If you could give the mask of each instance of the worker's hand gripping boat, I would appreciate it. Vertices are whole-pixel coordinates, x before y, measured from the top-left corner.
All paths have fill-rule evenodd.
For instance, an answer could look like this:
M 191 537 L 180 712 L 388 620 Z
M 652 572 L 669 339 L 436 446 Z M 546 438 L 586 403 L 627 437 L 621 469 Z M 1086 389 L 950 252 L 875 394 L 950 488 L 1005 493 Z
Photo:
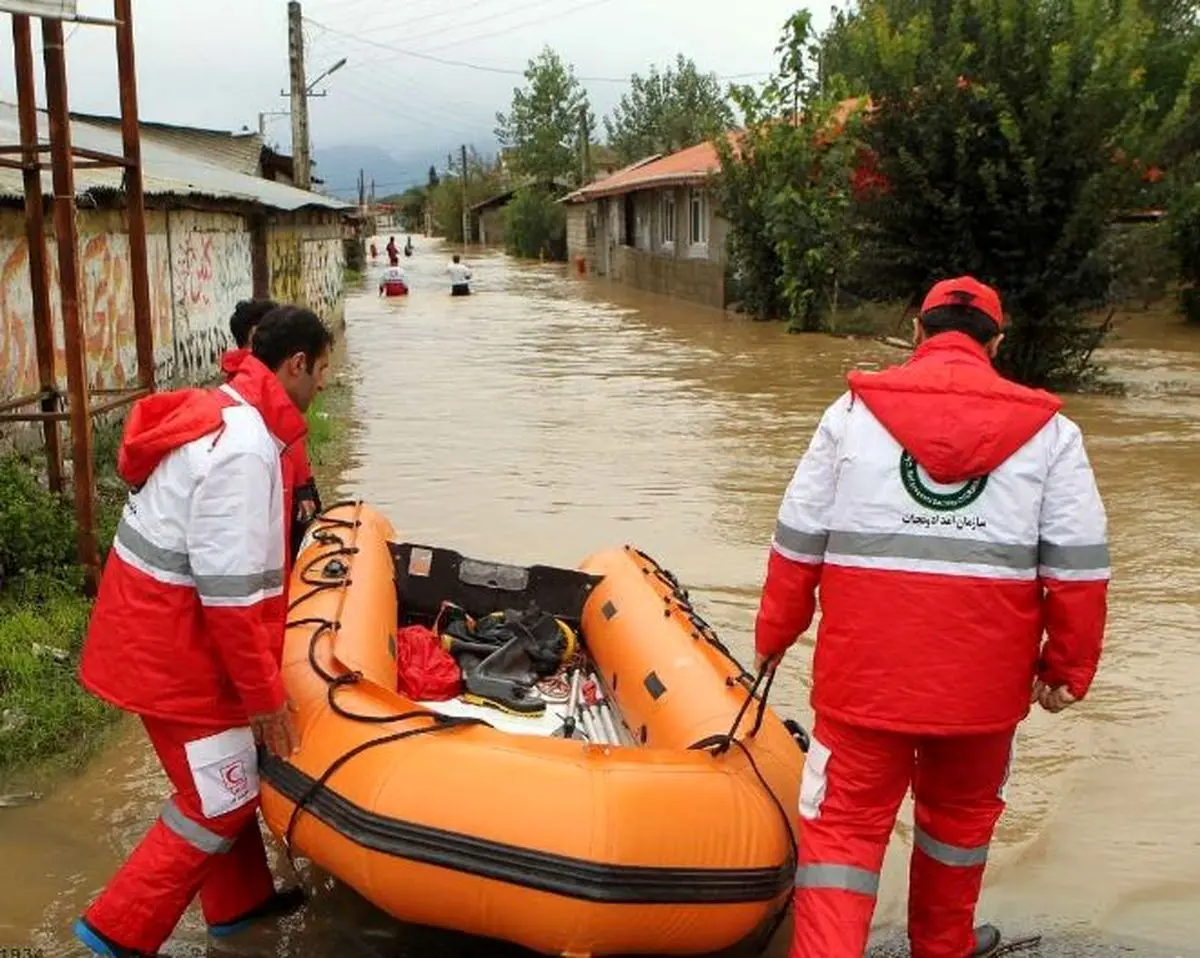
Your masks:
M 781 721 L 765 703 L 770 676 L 749 677 L 695 612 L 671 575 L 632 547 L 597 553 L 575 570 L 480 563 L 451 551 L 399 542 L 387 520 L 364 504 L 334 506 L 310 527 L 291 584 L 283 677 L 294 706 L 302 745 L 289 761 L 263 756 L 263 816 L 293 854 L 308 858 L 398 919 L 511 941 L 543 953 L 565 955 L 710 953 L 773 932 L 790 899 L 795 867 L 795 813 L 806 738 L 797 725 Z M 397 691 L 398 643 L 421 625 L 463 664 L 463 695 L 434 702 L 414 701 Z M 485 647 L 498 611 L 524 636 L 516 610 L 532 605 L 555 618 L 548 645 L 517 637 L 495 652 Z M 520 670 L 542 666 L 546 647 L 562 653 L 558 676 L 519 683 Z

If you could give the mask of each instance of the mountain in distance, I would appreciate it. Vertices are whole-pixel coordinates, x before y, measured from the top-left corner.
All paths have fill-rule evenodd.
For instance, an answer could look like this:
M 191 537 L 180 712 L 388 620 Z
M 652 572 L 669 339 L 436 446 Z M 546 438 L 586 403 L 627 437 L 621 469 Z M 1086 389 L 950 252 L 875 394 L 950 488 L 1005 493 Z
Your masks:
M 341 144 L 314 150 L 314 175 L 323 181 L 320 190 L 347 200 L 357 200 L 359 169 L 363 170 L 368 191 L 373 177 L 376 198 L 403 192 L 408 187 L 427 183 L 429 166 L 435 165 L 440 173 L 444 170 L 448 153 L 458 154 L 455 146 L 436 146 L 432 144 L 393 152 L 372 144 Z M 475 142 L 484 142 L 484 137 L 478 137 Z

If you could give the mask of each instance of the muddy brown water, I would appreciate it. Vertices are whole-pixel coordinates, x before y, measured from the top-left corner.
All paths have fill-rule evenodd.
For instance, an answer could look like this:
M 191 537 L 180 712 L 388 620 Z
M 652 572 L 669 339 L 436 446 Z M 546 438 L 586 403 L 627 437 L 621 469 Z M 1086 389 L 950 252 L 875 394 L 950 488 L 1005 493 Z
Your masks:
M 404 261 L 414 289 L 405 301 L 380 301 L 371 285 L 349 300 L 344 375 L 352 384 L 352 420 L 341 470 L 325 475 L 324 497 L 361 496 L 386 512 L 403 536 L 495 560 L 575 564 L 594 549 L 632 542 L 674 570 L 731 647 L 749 661 L 752 623 L 778 500 L 822 410 L 840 391 L 845 370 L 896 362 L 904 353 L 865 340 L 785 336 L 778 325 L 750 323 L 598 281 L 577 279 L 561 266 L 519 265 L 497 254 L 472 255 L 475 296 L 451 300 L 443 273 L 448 251 L 418 237 L 416 256 Z M 1200 331 L 1149 313 L 1124 323 L 1104 357 L 1130 390 L 1125 397 L 1071 397 L 1067 411 L 1083 425 L 1109 514 L 1115 573 L 1105 659 L 1088 702 L 1056 718 L 1037 712 L 1021 727 L 1007 811 L 997 836 L 980 913 L 1027 929 L 1088 927 L 1104 935 L 1132 935 L 1160 945 L 1166 954 L 1193 954 L 1200 897 L 1200 580 Z M 39 946 L 45 955 L 82 956 L 66 929 L 148 827 L 165 797 L 164 782 L 136 725 L 126 722 L 103 753 L 28 807 L 0 809 L 0 947 Z M 398 927 L 328 876 L 305 873 L 317 896 L 304 914 L 243 940 L 237 953 L 269 955 L 468 955 L 482 946 L 444 933 Z M 903 923 L 906 858 L 911 831 L 906 809 L 886 865 L 876 922 L 881 927 Z M 773 699 L 781 712 L 811 724 L 806 700 L 812 639 L 806 638 L 786 659 Z M 171 942 L 174 954 L 203 954 L 205 937 L 198 916 L 190 911 Z

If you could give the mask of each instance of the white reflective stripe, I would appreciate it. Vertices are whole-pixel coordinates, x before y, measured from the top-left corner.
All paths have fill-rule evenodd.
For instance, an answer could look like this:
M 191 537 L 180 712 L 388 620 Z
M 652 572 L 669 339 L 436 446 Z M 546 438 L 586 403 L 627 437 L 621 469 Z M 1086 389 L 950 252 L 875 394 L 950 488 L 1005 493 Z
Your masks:
M 179 575 L 191 575 L 191 569 L 188 554 L 171 550 L 154 544 L 139 532 L 123 517 L 118 526 L 115 537 L 128 550 L 150 565 L 163 571 Z
M 209 600 L 237 600 L 281 589 L 284 574 L 280 568 L 257 573 L 218 575 L 198 575 L 194 577 L 197 589 L 203 601 L 210 605 Z
M 821 564 L 824 559 L 828 537 L 826 533 L 811 533 L 798 530 L 788 526 L 781 521 L 777 521 L 773 542 L 776 551 L 788 558 L 812 564 Z
M 919 573 L 952 577 L 977 578 L 1012 581 L 1035 581 L 1038 571 L 1034 568 L 1016 570 L 995 566 L 896 558 L 883 558 L 826 554 L 825 566 L 861 568 L 881 571 Z
M 1109 549 L 1106 543 L 1071 545 L 1056 544 L 1042 540 L 1039 544 L 1039 577 L 1071 581 L 1107 580 L 1111 577 Z
M 846 890 L 872 897 L 877 895 L 879 884 L 879 874 L 866 869 L 848 865 L 818 863 L 802 865 L 796 870 L 795 887 L 813 889 L 831 889 Z
M 165 826 L 175 834 L 194 847 L 207 854 L 227 853 L 233 846 L 235 840 L 220 836 L 190 819 L 174 804 L 173 800 L 169 800 L 163 807 L 160 817 Z
M 833 531 L 829 535 L 828 554 L 891 559 L 913 559 L 949 563 L 989 566 L 1032 572 L 1037 566 L 1038 546 L 907 533 L 888 533 Z
M 810 746 L 804 760 L 799 796 L 799 815 L 806 820 L 816 820 L 820 817 L 822 805 L 827 794 L 827 767 L 832 751 L 813 735 L 810 741 Z
M 241 405 L 248 405 L 247 401 L 229 384 L 225 383 L 220 386 L 219 389 L 224 392 Z
M 914 845 L 930 858 L 942 864 L 952 867 L 977 867 L 987 864 L 989 845 L 967 848 L 954 845 L 936 840 L 918 826 L 914 830 Z

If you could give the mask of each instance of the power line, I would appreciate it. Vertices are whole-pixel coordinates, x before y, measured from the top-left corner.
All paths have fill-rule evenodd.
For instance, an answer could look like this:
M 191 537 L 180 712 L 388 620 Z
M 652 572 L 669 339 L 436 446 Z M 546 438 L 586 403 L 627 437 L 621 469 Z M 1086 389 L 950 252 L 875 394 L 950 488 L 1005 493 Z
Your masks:
M 450 66 L 488 73 L 524 77 L 525 69 L 504 68 L 440 57 L 399 47 L 393 44 L 383 43 L 370 38 L 338 30 L 310 19 L 309 21 L 332 34 L 392 53 L 399 57 L 410 57 Z M 577 76 L 581 82 L 597 82 L 627 84 L 631 82 L 629 77 Z M 718 80 L 748 79 L 754 77 L 768 76 L 770 71 L 752 71 L 737 74 L 717 75 Z M 370 62 L 374 63 L 385 62 L 386 58 Z M 369 65 L 365 63 L 358 66 Z
M 593 0 L 574 7 L 570 7 L 559 12 L 550 14 L 509 26 L 500 30 L 457 39 L 433 48 L 435 50 L 440 50 L 466 43 L 470 43 L 502 36 L 529 26 L 537 25 L 576 14 L 586 10 L 612 2 L 612 0 Z M 527 9 L 536 4 L 529 4 L 523 9 Z M 518 12 L 522 7 L 507 12 Z

